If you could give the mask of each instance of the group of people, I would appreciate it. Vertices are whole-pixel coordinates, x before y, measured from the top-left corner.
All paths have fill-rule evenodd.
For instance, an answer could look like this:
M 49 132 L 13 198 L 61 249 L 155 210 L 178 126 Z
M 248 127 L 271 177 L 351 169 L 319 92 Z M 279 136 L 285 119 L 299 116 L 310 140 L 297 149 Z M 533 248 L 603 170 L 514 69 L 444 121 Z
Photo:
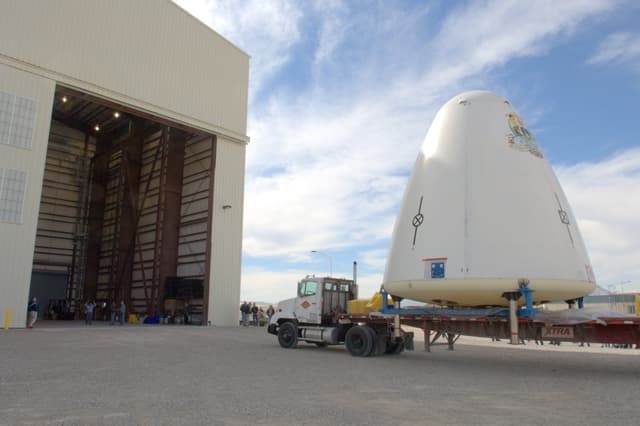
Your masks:
M 249 319 L 252 318 L 252 325 L 256 326 L 260 326 L 260 318 L 264 318 L 265 312 L 268 319 L 269 322 L 275 311 L 274 307 L 271 304 L 266 311 L 266 313 L 262 307 L 258 306 L 254 303 L 244 301 L 240 306 L 240 310 L 242 318 L 241 322 L 244 327 L 249 326 Z
M 69 310 L 69 305 L 65 299 L 61 299 L 57 300 L 50 300 L 46 312 L 48 316 L 48 319 L 54 320 L 69 319 L 73 319 L 73 315 Z
M 119 306 L 113 301 L 109 304 L 105 301 L 102 302 L 101 307 L 103 320 L 106 320 L 109 315 L 110 318 L 110 324 L 114 326 L 116 318 L 118 318 L 120 325 L 124 325 L 126 316 L 126 305 L 123 299 L 122 299 Z M 89 300 L 84 304 L 85 320 L 85 325 L 91 325 L 94 316 L 94 312 L 98 306 L 93 300 Z
M 114 301 L 109 304 L 105 301 L 100 305 L 102 316 L 106 322 L 108 313 L 110 317 L 110 324 L 114 325 L 117 317 L 119 321 L 120 325 L 124 325 L 126 316 L 126 305 L 123 299 L 119 305 Z M 37 320 L 40 308 L 36 297 L 32 297 L 27 306 L 27 328 L 32 329 Z M 94 317 L 94 313 L 98 306 L 93 300 L 89 300 L 83 305 L 83 309 L 85 316 L 85 325 L 91 325 Z M 57 304 L 50 303 L 48 308 L 47 313 L 51 319 L 57 319 L 62 307 L 59 303 Z

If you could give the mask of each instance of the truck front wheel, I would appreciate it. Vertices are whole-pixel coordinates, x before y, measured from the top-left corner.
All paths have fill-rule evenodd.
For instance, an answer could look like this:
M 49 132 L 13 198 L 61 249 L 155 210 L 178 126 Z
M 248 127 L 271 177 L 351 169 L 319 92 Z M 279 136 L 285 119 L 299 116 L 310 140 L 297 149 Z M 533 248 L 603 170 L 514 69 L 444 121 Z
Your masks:
M 298 342 L 298 331 L 297 326 L 292 322 L 288 321 L 281 324 L 278 330 L 278 339 L 279 343 L 282 347 L 287 349 L 296 347 Z

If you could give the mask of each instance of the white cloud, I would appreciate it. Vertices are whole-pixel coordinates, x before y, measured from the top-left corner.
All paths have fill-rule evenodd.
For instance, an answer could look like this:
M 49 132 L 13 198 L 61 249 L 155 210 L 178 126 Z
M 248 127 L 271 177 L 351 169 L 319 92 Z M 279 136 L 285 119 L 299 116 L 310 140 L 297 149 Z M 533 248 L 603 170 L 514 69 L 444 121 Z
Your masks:
M 317 65 L 329 60 L 330 61 L 334 52 L 344 40 L 345 34 L 348 30 L 350 23 L 347 15 L 348 9 L 344 3 L 338 0 L 328 0 L 320 3 L 314 3 L 315 7 L 315 12 L 322 16 L 321 21 L 318 47 L 315 52 L 314 62 Z
M 360 259 L 360 264 L 376 270 L 383 270 L 385 267 L 388 250 L 386 247 L 383 249 L 377 249 L 364 251 L 358 254 L 358 259 Z
M 599 284 L 605 287 L 610 284 L 614 284 L 629 280 L 633 282 L 627 289 L 635 288 L 640 290 L 640 214 L 640 149 L 635 148 L 599 162 L 581 163 L 576 165 L 555 167 L 556 173 L 571 204 L 593 264 L 594 271 Z
M 640 34 L 627 32 L 618 32 L 609 35 L 601 42 L 596 51 L 587 62 L 590 64 L 601 64 L 614 63 L 618 64 L 629 63 L 640 70 Z
M 420 84 L 429 87 L 448 87 L 451 83 L 486 71 L 516 58 L 543 54 L 564 38 L 574 33 L 586 19 L 602 14 L 614 8 L 618 2 L 603 0 L 582 0 L 558 2 L 551 0 L 538 1 L 534 3 L 511 0 L 495 0 L 497 1 L 473 2 L 458 9 L 446 17 L 438 34 L 432 41 L 433 49 L 425 59 L 433 65 Z

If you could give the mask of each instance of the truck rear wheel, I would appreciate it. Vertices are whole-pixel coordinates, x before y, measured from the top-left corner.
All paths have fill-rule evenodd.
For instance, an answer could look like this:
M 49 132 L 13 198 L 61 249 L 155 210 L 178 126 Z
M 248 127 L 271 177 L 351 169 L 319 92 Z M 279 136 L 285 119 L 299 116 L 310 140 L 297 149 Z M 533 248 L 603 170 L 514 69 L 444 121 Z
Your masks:
M 298 342 L 298 331 L 297 326 L 292 322 L 288 321 L 281 324 L 278 330 L 278 339 L 279 343 L 282 347 L 287 349 L 296 347 Z
M 354 326 L 347 331 L 345 338 L 345 345 L 347 349 L 352 356 L 365 357 L 370 355 L 373 347 L 373 338 L 372 333 L 370 333 L 367 326 Z

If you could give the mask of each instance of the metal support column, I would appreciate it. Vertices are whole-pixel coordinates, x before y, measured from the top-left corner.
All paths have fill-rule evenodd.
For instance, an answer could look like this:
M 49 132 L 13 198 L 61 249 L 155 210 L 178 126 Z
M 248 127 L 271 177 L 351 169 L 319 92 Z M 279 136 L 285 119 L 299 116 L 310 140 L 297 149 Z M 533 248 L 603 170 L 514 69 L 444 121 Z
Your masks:
M 121 171 L 124 178 L 122 204 L 120 208 L 120 227 L 118 232 L 116 282 L 111 284 L 117 286 L 116 299 L 122 299 L 131 310 L 134 308 L 131 303 L 131 287 L 132 271 L 134 259 L 136 234 L 137 229 L 139 186 L 140 179 L 144 136 L 143 135 L 143 122 L 133 121 L 135 128 L 130 142 L 122 145 L 123 160 Z
M 520 296 L 520 292 L 507 292 L 502 295 L 509 301 L 509 313 L 510 335 L 510 344 L 515 345 L 519 344 L 519 327 L 517 311 L 518 311 L 518 300 Z
M 160 205 L 162 221 L 162 242 L 161 246 L 158 291 L 156 302 L 156 312 L 162 312 L 165 293 L 165 287 L 166 277 L 177 276 L 179 233 L 180 227 L 183 173 L 185 156 L 185 146 L 187 135 L 181 131 L 174 129 L 169 130 L 167 159 L 165 177 L 161 198 L 164 202 Z
M 457 339 L 455 334 L 453 333 L 447 332 L 446 335 L 447 339 L 448 349 L 450 351 L 454 351 L 454 343 L 455 343 Z
M 101 244 L 105 207 L 106 188 L 108 177 L 108 170 L 109 158 L 111 154 L 111 144 L 109 140 L 98 138 L 96 142 L 96 153 L 92 160 L 91 194 L 87 224 L 87 248 L 84 285 L 82 294 L 75 296 L 80 299 L 96 298 L 97 285 L 99 270 L 99 261 L 101 253 Z
M 397 313 L 394 316 L 394 327 L 393 334 L 396 339 L 401 337 L 400 319 L 400 315 L 401 314 Z M 396 300 L 394 303 L 397 310 L 400 310 L 401 306 L 400 305 L 400 300 Z
M 424 351 L 426 352 L 430 352 L 430 340 L 431 330 L 428 326 L 427 328 L 427 323 L 425 320 L 422 327 L 424 335 Z
M 213 134 L 211 141 L 211 158 L 209 172 L 208 208 L 207 234 L 205 264 L 205 274 L 203 282 L 203 310 L 202 325 L 208 325 L 209 321 L 209 308 L 210 286 L 212 248 L 213 228 L 212 230 L 214 210 L 213 209 L 214 192 L 215 184 L 215 174 L 217 146 L 217 136 Z

